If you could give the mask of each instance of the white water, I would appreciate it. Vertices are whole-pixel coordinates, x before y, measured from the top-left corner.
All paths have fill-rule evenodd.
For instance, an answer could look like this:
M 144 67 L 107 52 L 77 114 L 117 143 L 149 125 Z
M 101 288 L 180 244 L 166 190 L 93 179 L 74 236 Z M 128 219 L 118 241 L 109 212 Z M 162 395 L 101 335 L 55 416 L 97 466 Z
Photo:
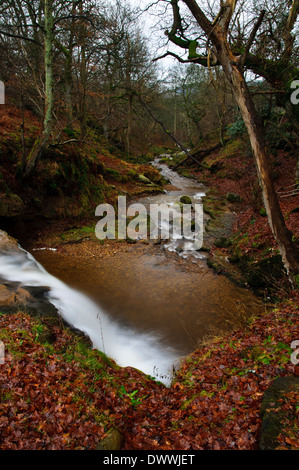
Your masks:
M 168 348 L 164 348 L 162 343 L 157 336 L 143 334 L 124 327 L 109 318 L 108 314 L 100 307 L 83 294 L 69 287 L 64 283 L 50 274 L 36 261 L 32 255 L 20 248 L 20 252 L 14 253 L 0 253 L 0 276 L 6 280 L 19 282 L 26 286 L 41 286 L 49 288 L 48 299 L 58 310 L 63 319 L 69 324 L 86 334 L 92 342 L 94 348 L 103 352 L 109 357 L 115 360 L 117 364 L 123 367 L 130 366 L 138 369 L 149 375 L 154 376 L 166 385 L 170 385 L 173 367 L 178 358 L 178 354 Z
M 150 213 L 150 204 L 163 204 L 169 207 L 173 207 L 180 199 L 180 197 L 185 195 L 189 196 L 194 203 L 201 204 L 202 200 L 206 193 L 206 188 L 200 183 L 192 179 L 181 176 L 166 165 L 167 164 L 160 163 L 161 157 L 165 156 L 170 157 L 170 155 L 166 154 L 155 158 L 152 165 L 159 170 L 160 174 L 166 178 L 177 190 L 166 191 L 162 194 L 146 196 L 143 198 L 139 198 L 138 202 L 145 205 L 146 209 L 147 207 Z M 199 260 L 206 259 L 206 255 L 195 248 L 194 247 L 194 242 L 197 237 L 197 233 L 189 237 L 184 235 L 171 237 L 163 246 L 166 249 L 170 251 L 175 252 L 180 256 L 192 260 Z M 167 230 L 169 227 L 169 220 L 167 216 L 166 225 L 163 225 L 163 219 L 159 225 L 159 229 L 164 228 Z

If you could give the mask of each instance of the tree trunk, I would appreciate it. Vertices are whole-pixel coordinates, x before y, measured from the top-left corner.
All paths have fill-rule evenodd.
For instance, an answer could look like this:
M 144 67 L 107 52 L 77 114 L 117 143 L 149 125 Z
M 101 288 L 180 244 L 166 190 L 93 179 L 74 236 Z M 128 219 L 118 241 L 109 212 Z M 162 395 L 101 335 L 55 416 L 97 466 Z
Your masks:
M 128 157 L 130 156 L 131 146 L 131 141 L 132 121 L 132 114 L 133 98 L 132 94 L 129 92 L 128 98 L 127 111 L 127 121 L 126 140 L 126 150 Z
M 65 70 L 65 96 L 66 112 L 67 128 L 71 131 L 73 131 L 73 112 L 72 93 L 73 89 L 72 74 L 72 52 L 70 52 L 70 55 L 66 57 Z
M 233 93 L 240 110 L 243 119 L 248 133 L 256 165 L 266 211 L 271 229 L 279 247 L 280 252 L 283 262 L 288 274 L 293 275 L 299 274 L 299 258 L 293 243 L 291 234 L 287 228 L 284 219 L 280 206 L 278 197 L 275 189 L 271 167 L 267 153 L 263 130 L 263 125 L 258 115 L 244 77 L 233 59 L 233 62 L 228 54 L 223 47 L 219 59 L 222 64 L 224 71 L 232 86 Z
M 31 150 L 28 158 L 24 176 L 26 178 L 30 175 L 35 166 L 38 159 L 39 159 L 42 152 L 46 147 L 49 141 L 52 128 L 52 122 L 54 98 L 53 89 L 53 56 L 52 52 L 53 36 L 52 0 L 45 0 L 45 27 L 44 50 L 45 76 L 45 97 L 44 114 L 43 131 L 41 136 L 35 142 Z
M 83 17 L 84 13 L 83 8 L 83 4 L 82 0 L 81 0 L 79 4 L 79 12 L 82 17 L 81 22 L 80 32 L 81 40 L 80 68 L 80 96 L 80 123 L 81 139 L 85 138 L 87 131 L 87 118 L 86 95 L 87 80 L 87 76 L 86 45 L 86 28 Z

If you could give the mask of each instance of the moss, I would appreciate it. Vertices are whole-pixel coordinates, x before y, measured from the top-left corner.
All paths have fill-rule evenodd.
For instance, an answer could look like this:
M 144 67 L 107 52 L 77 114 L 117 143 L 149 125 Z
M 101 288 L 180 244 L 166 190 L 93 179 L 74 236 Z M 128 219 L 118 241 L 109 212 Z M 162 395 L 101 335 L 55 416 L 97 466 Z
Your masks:
M 215 240 L 214 243 L 215 246 L 219 248 L 227 248 L 231 246 L 232 245 L 232 241 L 228 238 L 226 237 L 220 237 L 220 238 Z
M 261 208 L 259 212 L 259 213 L 262 217 L 266 217 L 267 216 L 267 212 L 266 212 L 265 208 Z
M 226 196 L 227 201 L 233 203 L 240 202 L 241 200 L 240 196 L 234 193 L 228 193 Z
M 285 270 L 283 265 L 282 260 L 280 255 L 276 255 L 258 262 L 252 263 L 248 265 L 247 279 L 248 285 L 254 288 L 259 288 L 264 287 L 274 281 L 282 278 L 285 274 Z
M 184 196 L 186 195 L 180 197 L 180 201 L 182 204 L 191 205 L 192 203 L 192 201 L 190 197 L 188 196 Z

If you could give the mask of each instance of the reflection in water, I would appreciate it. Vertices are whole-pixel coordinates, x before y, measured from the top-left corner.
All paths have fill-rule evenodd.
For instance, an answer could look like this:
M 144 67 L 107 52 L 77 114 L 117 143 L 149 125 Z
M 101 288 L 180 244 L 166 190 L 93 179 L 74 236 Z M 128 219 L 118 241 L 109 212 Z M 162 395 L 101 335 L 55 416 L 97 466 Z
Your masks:
M 191 270 L 186 267 L 187 260 L 178 260 L 174 257 L 167 258 L 163 249 L 153 252 L 147 247 L 138 252 L 136 244 L 131 251 L 119 251 L 114 255 L 101 257 L 101 252 L 95 244 L 86 241 L 85 245 L 90 244 L 94 257 L 84 253 L 77 255 L 75 261 L 70 247 L 65 247 L 65 251 L 56 253 L 47 251 L 36 252 L 35 256 L 47 270 L 74 288 L 80 290 L 102 306 L 109 316 L 125 327 L 144 333 L 157 335 L 162 338 L 165 345 L 175 350 L 180 357 L 193 351 L 203 337 L 221 331 L 229 331 L 238 319 L 246 318 L 261 309 L 261 305 L 251 293 L 235 285 L 225 277 L 214 274 L 203 261 Z

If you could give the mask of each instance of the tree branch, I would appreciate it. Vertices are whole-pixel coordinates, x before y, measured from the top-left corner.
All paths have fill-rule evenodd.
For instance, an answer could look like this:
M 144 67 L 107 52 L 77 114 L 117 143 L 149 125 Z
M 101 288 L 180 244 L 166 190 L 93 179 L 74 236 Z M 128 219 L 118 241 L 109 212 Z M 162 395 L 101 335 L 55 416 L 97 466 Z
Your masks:
M 195 0 L 183 0 L 186 5 L 189 9 L 200 26 L 207 35 L 209 38 L 213 33 L 214 26 L 206 16 L 199 6 Z
M 227 0 L 225 4 L 222 4 L 218 17 L 217 24 L 220 26 L 224 33 L 227 33 L 229 25 L 230 22 L 236 7 L 237 0 Z
M 262 10 L 257 21 L 254 26 L 247 43 L 246 46 L 244 53 L 242 56 L 241 61 L 241 65 L 243 69 L 244 66 L 251 47 L 255 39 L 257 32 L 263 21 L 266 11 L 264 10 Z
M 19 39 L 31 42 L 40 46 L 41 47 L 43 47 L 43 45 L 39 42 L 38 41 L 31 38 L 20 35 L 15 34 L 6 32 L 1 30 L 0 29 L 0 34 L 2 34 L 8 37 Z
M 163 122 L 158 119 L 153 113 L 152 111 L 147 104 L 141 97 L 141 96 L 136 93 L 133 93 L 136 95 L 140 102 L 146 109 L 150 115 L 154 120 L 156 122 L 160 125 L 166 134 L 176 143 L 187 156 L 187 157 L 191 159 L 198 165 L 202 167 L 205 167 L 194 157 L 190 153 L 181 142 L 179 142 L 175 136 L 168 130 L 166 128 Z
M 293 0 L 292 6 L 290 10 L 288 18 L 283 35 L 284 37 L 285 46 L 283 54 L 283 60 L 287 61 L 287 63 L 290 59 L 292 52 L 294 39 L 295 39 L 291 32 L 294 27 L 296 21 L 299 14 L 299 1 L 297 0 Z
M 208 67 L 208 57 L 202 56 L 197 55 L 195 58 L 192 58 L 184 59 L 178 55 L 170 51 L 167 51 L 166 53 L 161 56 L 158 57 L 153 59 L 152 61 L 155 62 L 168 56 L 172 56 L 173 57 L 181 63 L 194 63 L 199 64 L 205 67 Z M 218 62 L 214 62 L 209 65 L 214 66 L 219 65 L 219 63 Z

